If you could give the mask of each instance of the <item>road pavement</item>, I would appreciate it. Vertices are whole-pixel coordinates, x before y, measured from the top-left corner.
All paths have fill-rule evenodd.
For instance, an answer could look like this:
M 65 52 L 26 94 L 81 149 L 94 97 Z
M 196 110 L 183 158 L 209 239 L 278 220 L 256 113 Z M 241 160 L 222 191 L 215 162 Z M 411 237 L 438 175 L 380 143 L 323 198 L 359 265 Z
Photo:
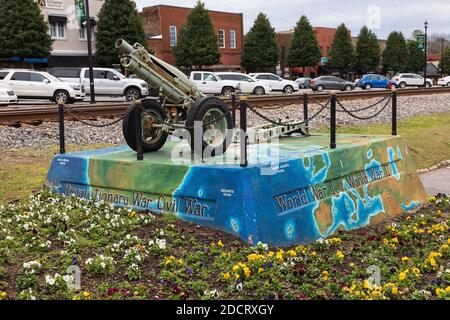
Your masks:
M 439 193 L 444 193 L 442 194 L 450 195 L 450 166 L 443 168 L 433 171 L 421 174 L 420 173 L 420 177 L 425 188 L 425 189 L 429 195 L 435 195 Z

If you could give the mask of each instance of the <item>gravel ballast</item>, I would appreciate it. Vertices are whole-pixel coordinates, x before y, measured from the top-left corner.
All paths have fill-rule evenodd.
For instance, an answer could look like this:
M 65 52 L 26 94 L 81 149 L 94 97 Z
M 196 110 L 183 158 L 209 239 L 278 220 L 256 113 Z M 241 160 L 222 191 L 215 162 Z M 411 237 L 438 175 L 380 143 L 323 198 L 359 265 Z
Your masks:
M 27 147 L 38 148 L 45 145 L 54 145 L 58 143 L 59 136 L 58 123 L 54 122 L 48 122 L 37 126 L 25 125 L 19 128 L 4 126 L 0 126 L 0 147 L 13 148 Z M 122 122 L 106 127 L 101 128 L 88 126 L 79 122 L 67 121 L 65 125 L 66 144 L 87 145 L 102 143 L 121 144 L 125 143 L 122 133 Z M 435 95 L 413 96 L 398 97 L 398 119 L 441 112 L 450 112 L 450 94 L 437 94 Z M 258 109 L 259 112 L 272 119 L 292 120 L 296 122 L 303 120 L 303 108 L 301 104 L 288 106 L 278 109 Z M 375 118 L 363 121 L 352 117 L 346 113 L 337 112 L 337 121 L 339 126 L 361 125 L 379 123 L 391 123 L 391 103 L 389 103 L 384 111 Z M 381 98 L 345 101 L 342 102 L 346 109 L 351 110 L 359 109 L 381 100 Z M 311 128 L 329 124 L 330 112 L 327 108 L 309 124 Z M 248 109 L 248 127 L 267 123 L 258 116 Z M 384 102 L 375 107 L 366 111 L 355 113 L 360 117 L 366 117 L 374 114 L 384 106 Z M 315 104 L 309 103 L 309 116 L 314 115 L 321 107 Z M 113 119 L 100 119 L 92 122 L 98 124 L 112 123 Z

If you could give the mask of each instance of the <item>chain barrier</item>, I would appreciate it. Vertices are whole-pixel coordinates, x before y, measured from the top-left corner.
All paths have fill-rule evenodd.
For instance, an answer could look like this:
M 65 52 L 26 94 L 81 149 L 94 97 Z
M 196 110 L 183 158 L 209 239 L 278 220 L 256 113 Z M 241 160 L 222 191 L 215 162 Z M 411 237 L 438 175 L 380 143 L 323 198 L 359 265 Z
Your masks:
M 359 120 L 369 120 L 375 118 L 385 110 L 387 106 L 390 102 L 392 98 L 392 95 L 390 95 L 376 104 L 370 106 L 370 108 L 374 107 L 378 104 L 384 102 L 382 101 L 387 99 L 387 100 L 383 107 L 373 115 L 365 117 L 359 116 L 355 114 L 354 113 L 362 111 L 369 109 L 368 107 L 363 108 L 358 110 L 350 110 L 346 109 L 344 105 L 338 100 L 337 99 L 337 103 L 342 110 L 350 116 Z
M 353 113 L 357 113 L 368 110 L 382 103 L 387 99 L 391 99 L 391 95 L 389 95 L 382 98 L 382 99 L 368 106 L 358 109 L 351 109 L 353 110 L 346 109 L 349 111 Z M 341 110 L 337 109 L 336 112 L 344 113 L 348 113 L 344 110 Z M 329 107 L 328 109 L 330 109 Z
M 282 123 L 269 118 L 258 111 L 257 112 L 256 108 L 251 106 L 247 104 L 247 107 L 256 115 L 270 123 L 274 124 L 274 125 L 286 127 L 296 125 L 300 125 L 305 124 L 311 121 L 324 111 L 330 103 L 330 101 L 328 101 L 326 105 L 322 105 L 321 104 L 322 108 L 312 116 L 300 122 L 294 123 Z
M 111 122 L 104 124 L 99 124 L 93 123 L 79 118 L 74 114 L 79 114 L 88 116 L 93 117 L 98 117 L 98 115 L 95 115 L 87 112 L 71 109 L 73 108 L 65 107 L 64 110 L 65 110 L 77 121 L 83 124 L 90 126 L 99 128 L 108 127 L 116 124 L 122 121 L 126 117 L 126 113 L 122 114 L 119 118 Z

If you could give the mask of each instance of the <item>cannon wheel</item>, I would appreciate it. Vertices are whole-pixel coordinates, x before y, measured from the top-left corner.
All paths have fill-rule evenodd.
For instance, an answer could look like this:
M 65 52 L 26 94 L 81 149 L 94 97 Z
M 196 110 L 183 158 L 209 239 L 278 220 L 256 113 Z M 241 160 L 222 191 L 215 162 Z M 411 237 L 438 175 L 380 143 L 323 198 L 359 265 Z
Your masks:
M 227 106 L 223 101 L 215 97 L 209 97 L 200 100 L 193 104 L 191 108 L 189 109 L 186 120 L 186 126 L 190 134 L 190 136 L 188 140 L 192 150 L 197 153 L 201 151 L 203 153 L 208 147 L 208 153 L 210 152 L 211 156 L 215 156 L 223 154 L 226 151 L 232 140 L 232 134 L 233 126 L 231 116 Z M 202 142 L 201 148 L 196 148 L 195 143 L 195 137 L 194 132 L 198 130 L 203 133 L 201 138 Z M 203 127 L 203 123 L 211 123 L 210 125 Z M 213 123 L 214 119 L 220 119 Z
M 142 112 L 142 124 L 143 151 L 146 152 L 157 151 L 164 145 L 168 137 L 168 133 L 160 128 L 158 129 L 152 128 L 151 123 L 162 123 L 167 118 L 167 114 L 161 105 L 157 101 L 148 99 L 146 100 L 141 100 L 141 105 L 145 112 Z M 131 105 L 128 109 L 125 117 L 123 121 L 123 133 L 125 140 L 131 149 L 136 150 L 136 117 L 134 105 Z

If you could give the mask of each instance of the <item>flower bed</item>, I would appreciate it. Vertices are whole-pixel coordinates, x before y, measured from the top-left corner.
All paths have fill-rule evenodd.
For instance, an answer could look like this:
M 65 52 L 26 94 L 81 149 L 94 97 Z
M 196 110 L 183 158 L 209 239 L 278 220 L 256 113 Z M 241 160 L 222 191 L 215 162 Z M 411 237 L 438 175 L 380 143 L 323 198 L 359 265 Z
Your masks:
M 314 244 L 280 249 L 261 244 L 251 247 L 227 234 L 181 222 L 168 215 L 155 217 L 149 213 L 139 213 L 125 209 L 116 209 L 105 203 L 91 203 L 70 197 L 62 197 L 44 192 L 16 203 L 0 206 L 0 299 L 73 299 L 80 300 L 103 299 L 414 299 L 450 299 L 449 225 L 450 199 L 444 196 L 430 198 L 431 205 L 415 214 L 404 215 L 388 223 L 349 232 L 342 232 L 327 240 L 321 240 Z

